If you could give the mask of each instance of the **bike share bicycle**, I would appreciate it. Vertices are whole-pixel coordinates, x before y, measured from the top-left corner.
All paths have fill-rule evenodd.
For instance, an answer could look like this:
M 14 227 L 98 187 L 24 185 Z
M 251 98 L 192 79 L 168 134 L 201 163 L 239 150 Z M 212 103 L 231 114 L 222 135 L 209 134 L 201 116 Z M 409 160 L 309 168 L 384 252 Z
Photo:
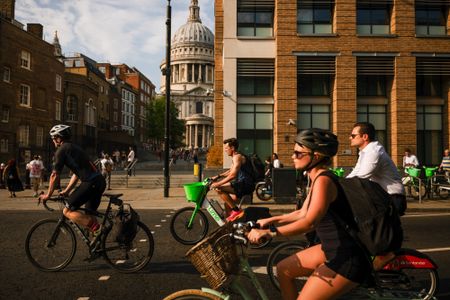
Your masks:
M 135 237 L 131 243 L 118 243 L 112 231 L 115 217 L 112 205 L 118 206 L 119 210 L 124 204 L 120 197 L 123 194 L 112 194 L 106 193 L 102 196 L 110 197 L 105 212 L 88 211 L 97 217 L 101 218 L 101 230 L 99 234 L 95 236 L 91 236 L 84 228 L 65 217 L 62 211 L 65 205 L 67 198 L 61 196 L 51 197 L 47 201 L 52 201 L 58 204 L 61 214 L 58 219 L 53 218 L 43 219 L 32 226 L 27 235 L 25 243 L 25 248 L 27 256 L 31 263 L 37 268 L 42 271 L 58 271 L 69 265 L 75 255 L 77 247 L 76 233 L 80 237 L 87 247 L 89 252 L 89 256 L 86 260 L 90 262 L 102 256 L 109 265 L 120 272 L 129 273 L 138 271 L 142 269 L 148 264 L 152 257 L 154 249 L 154 241 L 151 232 L 145 224 L 139 221 L 137 224 L 137 232 Z M 46 209 L 50 211 L 55 211 L 44 202 L 43 204 Z M 81 208 L 79 210 L 87 212 L 87 209 Z
M 423 168 L 425 174 L 424 179 L 421 178 L 422 170 L 418 168 L 405 168 L 407 176 L 402 179 L 407 194 L 420 201 L 425 197 L 429 199 L 434 199 L 434 195 L 436 195 L 441 199 L 447 199 L 449 195 L 450 185 L 445 175 L 436 174 L 438 167 L 428 167 L 424 166 Z
M 204 210 L 208 213 L 219 226 L 225 225 L 226 221 L 225 211 L 218 201 L 207 197 L 211 185 L 213 181 L 211 178 L 207 178 L 203 181 L 183 185 L 187 201 L 195 204 L 195 207 L 185 207 L 178 210 L 173 216 L 170 223 L 170 231 L 175 240 L 186 245 L 192 245 L 197 243 L 205 238 L 208 232 L 209 226 L 209 222 Z M 270 217 L 269 213 L 267 208 L 252 208 L 246 208 L 244 218 L 249 215 L 258 215 L 259 218 Z M 260 244 L 251 246 L 254 248 L 260 248 L 265 246 L 270 243 L 270 238 Z M 239 204 L 239 208 L 244 201 L 246 196 L 247 197 L 252 195 L 245 195 L 241 200 Z

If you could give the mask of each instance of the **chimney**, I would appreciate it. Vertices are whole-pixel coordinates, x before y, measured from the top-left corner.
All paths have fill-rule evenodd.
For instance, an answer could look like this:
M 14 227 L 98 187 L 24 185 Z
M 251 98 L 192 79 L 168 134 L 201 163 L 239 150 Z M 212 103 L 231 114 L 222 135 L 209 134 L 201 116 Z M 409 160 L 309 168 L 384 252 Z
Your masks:
M 9 20 L 14 20 L 15 12 L 15 0 L 1 0 L 0 3 L 0 16 L 1 16 Z
M 43 27 L 41 24 L 37 23 L 27 23 L 27 31 L 32 34 L 37 36 L 42 39 L 43 37 Z

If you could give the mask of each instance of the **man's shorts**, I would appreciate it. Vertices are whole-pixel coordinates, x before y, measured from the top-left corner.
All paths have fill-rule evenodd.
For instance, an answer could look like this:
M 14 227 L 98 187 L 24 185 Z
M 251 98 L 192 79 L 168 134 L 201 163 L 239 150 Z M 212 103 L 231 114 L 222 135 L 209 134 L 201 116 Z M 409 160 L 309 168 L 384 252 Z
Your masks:
M 67 207 L 71 210 L 76 210 L 84 204 L 87 210 L 96 211 L 100 204 L 101 198 L 104 191 L 106 187 L 106 183 L 104 178 L 100 174 L 88 182 L 82 182 L 70 195 L 67 203 Z
M 232 180 L 231 185 L 234 190 L 237 197 L 240 198 L 245 195 L 250 195 L 253 193 L 255 186 L 253 182 L 248 181 L 248 182 L 245 180 L 241 180 L 239 181 L 233 181 Z

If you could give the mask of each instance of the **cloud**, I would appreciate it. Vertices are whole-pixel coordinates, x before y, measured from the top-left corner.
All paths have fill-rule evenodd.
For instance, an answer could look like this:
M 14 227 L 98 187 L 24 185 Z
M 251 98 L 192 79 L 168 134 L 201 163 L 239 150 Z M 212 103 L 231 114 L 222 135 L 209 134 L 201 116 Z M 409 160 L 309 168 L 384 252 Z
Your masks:
M 23 23 L 41 23 L 44 27 L 44 37 L 47 42 L 52 42 L 55 31 L 58 31 L 58 35 L 63 51 L 66 55 L 76 52 L 80 52 L 100 62 L 123 63 L 136 67 L 148 77 L 159 89 L 161 77 L 159 67 L 160 63 L 165 57 L 166 29 L 166 10 L 167 2 L 159 0 L 129 0 L 125 1 L 115 0 L 18 0 L 16 4 L 16 19 Z M 171 1 L 172 9 L 172 36 L 179 27 L 186 23 L 189 13 L 190 0 Z M 213 31 L 214 18 L 213 11 L 213 0 L 199 0 L 200 14 L 203 23 Z

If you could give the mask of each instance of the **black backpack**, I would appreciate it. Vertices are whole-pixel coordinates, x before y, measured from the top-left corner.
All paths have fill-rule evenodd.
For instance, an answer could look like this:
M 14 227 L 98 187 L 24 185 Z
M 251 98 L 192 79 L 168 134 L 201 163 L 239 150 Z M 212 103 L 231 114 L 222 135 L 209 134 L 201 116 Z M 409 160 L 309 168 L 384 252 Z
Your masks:
M 250 163 L 252 171 L 252 176 L 254 181 L 260 181 L 265 179 L 265 166 L 263 162 L 261 160 L 256 153 L 246 157 Z
M 401 247 L 403 240 L 403 232 L 399 215 L 392 202 L 388 193 L 378 184 L 368 179 L 354 177 L 352 178 L 341 178 L 337 181 L 342 188 L 353 214 L 354 220 L 356 224 L 356 228 L 345 224 L 341 218 L 337 216 L 338 221 L 342 223 L 345 228 L 367 251 L 371 255 L 377 255 L 396 250 Z
M 120 206 L 114 218 L 114 223 L 112 229 L 112 235 L 114 240 L 121 244 L 127 245 L 131 243 L 135 237 L 137 233 L 137 225 L 140 219 L 138 213 L 128 204 L 124 204 Z

